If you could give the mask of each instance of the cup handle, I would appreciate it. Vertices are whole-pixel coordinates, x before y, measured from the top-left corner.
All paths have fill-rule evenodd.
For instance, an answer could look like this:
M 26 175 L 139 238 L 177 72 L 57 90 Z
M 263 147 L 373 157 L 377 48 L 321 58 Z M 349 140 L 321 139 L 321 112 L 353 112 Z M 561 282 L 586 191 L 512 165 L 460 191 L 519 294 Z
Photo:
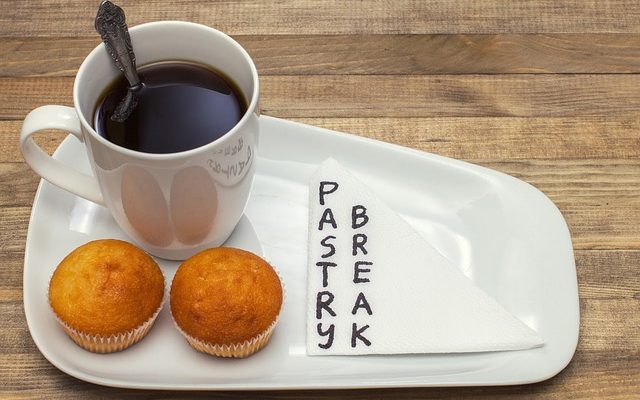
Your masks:
M 56 105 L 47 105 L 35 109 L 28 114 L 24 120 L 20 136 L 20 148 L 25 160 L 34 171 L 43 178 L 53 184 L 74 194 L 101 205 L 105 205 L 98 182 L 95 177 L 79 172 L 51 157 L 38 146 L 33 139 L 32 135 L 44 129 L 57 129 L 66 131 L 75 136 L 80 142 L 84 142 L 78 117 L 74 108 Z

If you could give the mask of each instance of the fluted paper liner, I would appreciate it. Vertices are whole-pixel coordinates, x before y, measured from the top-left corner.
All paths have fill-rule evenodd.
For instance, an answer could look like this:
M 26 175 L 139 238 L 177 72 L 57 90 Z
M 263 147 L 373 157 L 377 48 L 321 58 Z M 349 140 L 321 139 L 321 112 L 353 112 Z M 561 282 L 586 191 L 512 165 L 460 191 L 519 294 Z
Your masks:
M 57 320 L 67 335 L 79 346 L 86 350 L 96 353 L 109 353 L 121 351 L 131 346 L 139 341 L 148 334 L 161 310 L 167 297 L 165 283 L 165 287 L 162 300 L 158 308 L 150 318 L 139 326 L 122 334 L 98 335 L 86 333 L 72 327 L 61 319 L 53 309 L 49 300 L 49 305 Z
M 269 341 L 277 324 L 285 303 L 286 293 L 284 282 L 279 272 L 270 261 L 266 260 L 276 273 L 280 282 L 282 290 L 282 302 L 278 314 L 271 325 L 262 332 L 252 338 L 239 343 L 219 345 L 205 342 L 194 337 L 188 334 L 180 328 L 171 314 L 173 322 L 175 326 L 187 340 L 191 347 L 200 352 L 220 357 L 235 358 L 245 358 L 261 350 Z M 171 307 L 168 308 L 171 312 Z

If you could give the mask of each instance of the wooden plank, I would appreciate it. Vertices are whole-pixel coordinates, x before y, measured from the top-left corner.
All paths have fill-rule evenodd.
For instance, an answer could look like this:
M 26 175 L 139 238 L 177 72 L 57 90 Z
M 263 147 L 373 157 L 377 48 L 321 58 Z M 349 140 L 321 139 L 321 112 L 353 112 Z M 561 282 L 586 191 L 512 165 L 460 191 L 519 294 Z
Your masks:
M 618 299 L 633 299 L 640 300 L 640 276 L 637 272 L 637 267 L 640 263 L 640 251 L 614 250 L 576 250 L 575 255 L 580 299 L 591 301 L 599 300 L 612 302 Z M 589 326 L 591 330 L 582 334 L 598 335 L 601 341 L 583 340 L 582 346 L 586 346 L 590 350 L 605 351 L 607 344 L 607 330 L 602 330 L 591 318 L 587 318 L 583 315 L 583 325 L 594 324 Z M 640 345 L 640 333 L 636 332 L 629 335 L 628 340 L 636 346 Z M 634 326 L 630 323 L 629 327 Z
M 33 202 L 36 188 L 40 178 L 24 163 L 0 163 L 0 206 L 5 207 L 27 205 Z
M 390 118 L 294 118 L 295 121 L 349 133 L 463 160 L 580 159 L 640 158 L 640 118 L 627 117 L 535 118 L 504 117 Z M 0 121 L 0 162 L 20 162 L 24 159 L 18 150 L 18 140 L 22 121 Z M 45 131 L 35 137 L 39 144 L 50 154 L 55 150 L 66 135 L 55 131 Z
M 27 233 L 31 210 L 31 206 L 23 207 L 4 207 L 0 208 L 0 224 L 4 228 L 0 230 L 0 252 L 5 253 L 24 253 Z
M 637 352 L 640 347 L 640 335 L 636 332 L 640 322 L 637 310 L 640 309 L 640 300 L 636 299 L 624 300 L 616 298 L 611 300 L 593 301 L 582 299 L 580 304 L 581 320 L 580 332 L 583 342 L 580 346 L 580 351 L 590 351 L 597 349 L 609 350 L 621 354 L 630 355 L 630 352 Z M 637 294 L 639 289 L 636 285 L 635 290 Z M 640 368 L 640 359 L 636 363 Z M 636 355 L 640 357 L 640 351 Z
M 262 83 L 261 103 L 265 114 L 287 117 L 374 117 L 509 116 L 533 117 L 538 116 L 574 116 L 619 114 L 635 112 L 640 108 L 640 92 L 634 89 L 640 86 L 640 75 L 464 75 L 394 76 L 372 75 L 368 76 L 285 76 L 263 77 Z
M 347 76 L 264 76 L 261 80 L 261 106 L 264 114 L 282 117 L 440 117 L 451 116 L 520 117 L 607 116 L 634 113 L 640 109 L 640 74 L 610 75 L 527 75 L 458 75 L 391 76 L 385 75 Z M 21 119 L 34 107 L 45 104 L 72 104 L 73 79 L 69 77 L 46 78 L 0 78 L 4 101 L 0 102 L 0 120 Z
M 585 35 L 567 34 L 529 35 L 508 34 L 498 35 L 470 35 L 307 35 L 275 36 L 239 35 L 235 37 L 254 59 L 261 75 L 317 75 L 414 74 L 488 74 L 511 73 L 640 73 L 640 34 L 589 34 Z M 0 75 L 9 77 L 46 76 L 74 76 L 83 59 L 99 42 L 97 34 L 91 37 L 45 38 L 9 38 L 0 40 Z
M 0 121 L 0 163 L 7 162 L 23 162 L 24 160 L 19 149 L 19 137 L 23 121 L 18 120 L 12 121 Z M 67 135 L 65 132 L 53 130 L 44 130 L 34 136 L 34 140 L 47 152 L 51 155 Z M 4 190 L 0 187 L 0 191 Z
M 547 118 L 474 117 L 418 118 L 293 118 L 295 121 L 367 137 L 449 157 L 466 160 L 493 160 L 567 159 L 640 158 L 640 119 L 631 116 L 630 117 L 587 117 L 573 118 L 569 117 Z M 3 136 L 12 142 L 18 137 L 7 133 Z M 0 149 L 11 144 L 0 141 Z M 0 123 L 0 132 L 4 131 L 4 125 L 13 123 Z M 1 161 L 21 161 L 9 159 Z M 12 125 L 6 125 L 8 130 Z
M 637 1 L 629 0 L 596 1 L 592 0 L 559 2 L 552 0 L 513 0 L 506 6 L 501 0 L 488 0 L 481 2 L 458 0 L 444 2 L 436 0 L 419 1 L 413 0 L 399 0 L 392 2 L 384 0 L 361 2 L 334 0 L 286 0 L 275 2 L 232 1 L 210 2 L 198 2 L 182 0 L 137 2 L 132 0 L 123 0 L 118 2 L 126 11 L 128 24 L 132 26 L 145 22 L 170 19 L 202 23 L 232 34 L 323 34 L 410 33 L 414 34 L 439 33 L 640 33 L 640 6 Z M 79 0 L 44 0 L 12 3 L 4 8 L 0 20 L 0 36 L 88 36 L 94 33 L 93 22 L 97 8 L 96 3 Z
M 41 105 L 54 104 L 73 106 L 72 92 L 73 84 L 73 78 L 27 78 L 23 79 L 7 78 L 0 78 L 0 88 L 2 88 L 2 101 L 0 101 L 0 120 L 5 120 L 14 119 L 21 120 L 33 109 Z
M 575 249 L 640 249 L 640 163 L 639 159 L 601 159 L 596 162 L 589 160 L 516 160 L 512 161 L 492 160 L 481 160 L 476 163 L 507 173 L 532 184 L 540 189 L 559 207 L 569 226 Z M 0 172 L 0 187 L 4 188 L 0 200 L 2 208 L 0 214 L 3 226 L 27 226 L 30 209 L 39 178 L 22 163 L 3 163 Z M 18 251 L 23 247 L 25 238 L 13 230 L 0 232 L 4 251 Z
M 558 206 L 567 222 L 574 241 L 574 247 L 581 249 L 640 249 L 640 228 L 633 227 L 640 221 L 640 163 L 636 160 L 619 160 L 607 161 L 571 160 L 566 162 L 549 160 L 508 162 L 481 162 L 487 167 L 499 170 L 528 182 L 540 189 Z
M 23 274 L 22 274 L 24 262 L 24 249 L 17 251 L 3 251 L 0 255 L 0 273 L 3 278 L 0 282 L 0 301 L 11 300 L 20 301 L 22 298 Z M 18 228 L 26 232 L 27 229 L 27 225 Z
M 0 75 L 6 77 L 35 76 L 75 76 L 78 68 L 84 59 L 94 47 L 100 43 L 100 38 L 97 34 L 87 38 L 75 38 L 71 37 L 65 38 L 6 38 L 0 39 Z

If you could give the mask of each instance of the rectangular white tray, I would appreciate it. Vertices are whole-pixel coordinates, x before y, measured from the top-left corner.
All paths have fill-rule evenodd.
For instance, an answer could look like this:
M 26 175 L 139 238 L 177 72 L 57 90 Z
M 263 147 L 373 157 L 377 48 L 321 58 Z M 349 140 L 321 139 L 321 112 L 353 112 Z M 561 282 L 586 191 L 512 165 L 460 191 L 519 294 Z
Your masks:
M 333 131 L 263 116 L 256 179 L 242 225 L 232 237 L 232 244 L 263 254 L 281 271 L 288 293 L 281 320 L 269 345 L 254 356 L 240 360 L 219 359 L 192 351 L 173 326 L 166 305 L 150 334 L 142 342 L 122 352 L 108 355 L 91 354 L 77 347 L 63 334 L 48 306 L 46 295 L 49 277 L 60 260 L 75 247 L 93 239 L 109 237 L 127 239 L 106 210 L 42 181 L 35 198 L 27 239 L 24 273 L 24 301 L 26 318 L 35 343 L 46 358 L 65 373 L 90 382 L 117 387 L 191 390 L 345 388 L 424 386 L 503 385 L 537 382 L 555 375 L 566 366 L 574 354 L 578 339 L 579 311 L 575 265 L 570 237 L 565 221 L 553 203 L 536 188 L 507 175 L 467 163 Z M 479 286 L 520 319 L 539 332 L 547 343 L 541 348 L 521 351 L 466 354 L 314 357 L 305 355 L 307 200 L 307 178 L 326 157 L 335 158 L 354 173 Z M 74 139 L 68 137 L 55 152 L 55 157 L 86 172 L 90 171 L 83 146 Z M 168 280 L 172 278 L 178 263 L 158 260 Z

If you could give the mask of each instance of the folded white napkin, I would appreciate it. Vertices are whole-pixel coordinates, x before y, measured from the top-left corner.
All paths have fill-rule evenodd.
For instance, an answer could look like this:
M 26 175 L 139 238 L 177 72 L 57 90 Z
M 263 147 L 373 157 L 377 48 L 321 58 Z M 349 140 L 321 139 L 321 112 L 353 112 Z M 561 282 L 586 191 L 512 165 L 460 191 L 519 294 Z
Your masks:
M 542 345 L 543 341 L 533 330 L 511 314 L 480 289 L 447 259 L 428 243 L 403 219 L 380 200 L 367 188 L 333 159 L 327 159 L 313 176 L 310 183 L 307 336 L 307 353 L 311 355 L 337 355 L 471 352 L 525 349 Z

